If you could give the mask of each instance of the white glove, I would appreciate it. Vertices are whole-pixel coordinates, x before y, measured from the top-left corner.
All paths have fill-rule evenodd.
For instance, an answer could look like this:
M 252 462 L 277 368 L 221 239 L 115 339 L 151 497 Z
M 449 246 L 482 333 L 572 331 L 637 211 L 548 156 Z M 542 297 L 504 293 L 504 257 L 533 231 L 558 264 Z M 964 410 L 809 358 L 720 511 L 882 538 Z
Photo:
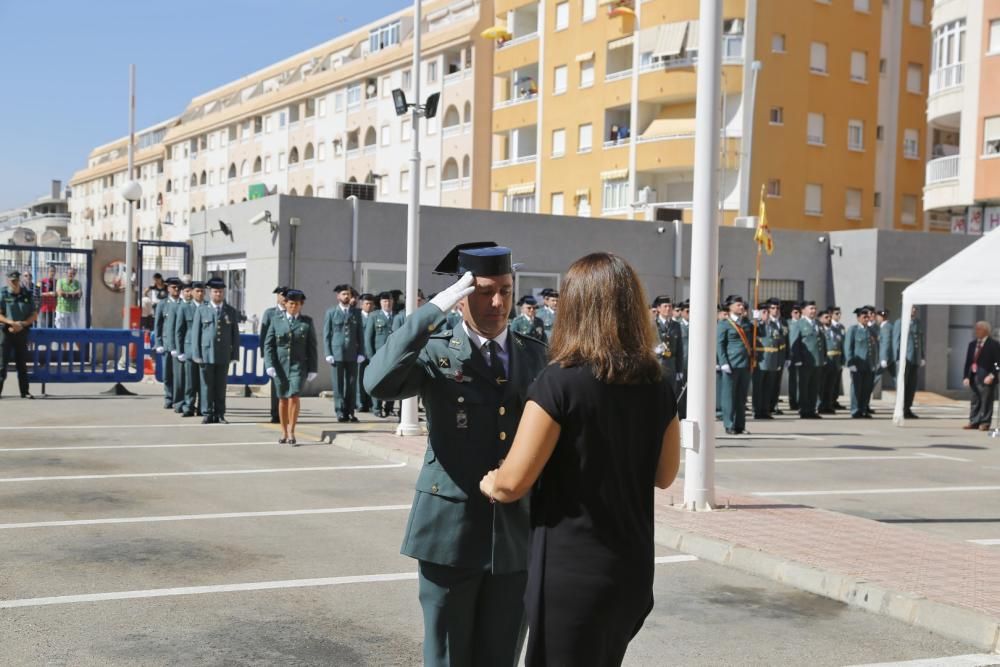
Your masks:
M 360 355 L 360 353 L 357 357 L 357 363 L 361 363 L 365 361 L 366 357 L 364 355 Z
M 307 375 L 307 380 L 306 378 L 307 383 L 312 383 L 310 382 L 314 381 L 317 376 L 317 372 L 309 372 Z
M 683 373 L 677 373 L 675 377 L 675 381 L 678 382 L 682 382 L 684 377 Z
M 752 310 L 752 315 L 753 319 L 760 319 L 762 310 L 757 309 Z
M 665 351 L 666 347 L 663 343 L 659 343 L 654 349 L 654 353 L 657 355 L 661 355 Z
M 182 362 L 186 362 L 187 358 L 186 354 L 180 353 L 182 354 L 178 354 L 177 359 Z
M 724 364 L 719 368 L 722 372 L 727 374 L 731 374 L 732 370 L 730 364 Z
M 786 360 L 784 363 L 784 365 L 786 369 L 790 368 L 792 362 L 790 360 Z
M 803 362 L 796 362 L 794 365 L 797 367 L 801 367 L 803 364 Z
M 335 358 L 332 356 L 326 356 L 325 359 L 327 363 L 331 364 L 331 365 L 335 363 Z
M 179 353 L 175 350 L 171 350 L 169 354 L 173 357 L 177 357 Z
M 457 303 L 470 294 L 475 290 L 474 283 L 474 278 L 471 272 L 467 271 L 456 283 L 437 294 L 430 302 L 436 306 L 443 313 L 447 313 L 451 311 Z
M 161 354 L 163 354 L 165 350 L 166 349 L 162 346 L 157 346 L 155 349 L 156 353 Z
M 887 361 L 883 360 L 880 363 L 880 367 L 884 369 L 885 367 L 886 369 L 888 365 Z
M 272 378 L 276 377 L 276 369 L 273 367 L 268 367 L 265 372 L 268 376 Z
M 852 365 L 853 366 L 848 366 L 849 371 L 853 373 L 853 372 L 857 372 L 857 367 Z
M 926 361 L 925 359 L 921 359 L 919 365 L 920 367 L 924 367 L 926 365 Z
M 194 357 L 193 360 L 196 363 L 201 364 L 203 363 L 203 359 L 198 357 Z

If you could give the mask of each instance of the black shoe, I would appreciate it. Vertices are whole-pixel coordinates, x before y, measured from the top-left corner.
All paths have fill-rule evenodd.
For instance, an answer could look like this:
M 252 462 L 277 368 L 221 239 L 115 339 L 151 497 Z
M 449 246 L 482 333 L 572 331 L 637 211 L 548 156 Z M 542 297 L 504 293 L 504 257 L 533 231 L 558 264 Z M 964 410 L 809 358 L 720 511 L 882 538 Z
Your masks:
M 299 445 L 294 437 L 288 439 L 288 445 L 289 443 L 292 447 L 296 447 Z
M 837 410 L 843 410 L 847 409 L 847 408 L 838 402 L 835 402 L 833 407 Z
M 195 417 L 195 413 L 193 412 L 183 412 L 182 416 L 185 418 Z
M 771 411 L 772 416 L 773 415 L 782 415 L 785 413 L 780 409 L 775 409 Z
M 809 413 L 800 415 L 801 420 L 802 419 L 822 419 L 822 418 L 819 414 L 813 413 Z
M 286 444 L 288 443 L 288 439 L 284 437 L 283 437 L 279 439 L 278 442 L 279 445 Z
M 224 419 L 225 418 L 220 416 L 214 418 L 214 423 L 228 424 L 229 422 L 228 421 Z
M 34 396 L 29 393 L 25 393 L 21 394 L 21 399 L 26 399 L 33 400 Z
M 174 408 L 173 404 L 171 403 L 165 403 L 164 405 L 164 409 L 169 410 L 173 410 Z
M 352 415 L 347 420 L 351 423 L 357 423 L 360 421 L 356 416 Z
M 822 409 L 818 410 L 818 414 L 823 415 L 834 415 L 836 414 L 835 410 L 834 410 L 830 408 L 824 408 L 826 409 Z
M 338 418 L 337 416 L 337 422 L 340 423 L 348 423 L 349 419 L 346 417 L 339 416 Z
M 862 417 L 867 419 L 871 419 L 873 418 L 873 414 L 870 412 L 862 414 Z
M 205 416 L 202 421 L 201 423 L 204 424 L 210 424 L 214 423 L 214 422 L 213 418 L 209 416 Z
M 729 435 L 736 435 L 739 433 L 734 429 L 728 428 L 730 429 L 725 429 L 725 433 Z
M 176 409 L 174 411 L 178 414 L 182 414 L 184 411 L 182 407 L 178 408 L 174 408 Z
M 919 416 L 914 413 L 911 411 L 904 411 L 904 417 L 908 419 L 919 419 Z

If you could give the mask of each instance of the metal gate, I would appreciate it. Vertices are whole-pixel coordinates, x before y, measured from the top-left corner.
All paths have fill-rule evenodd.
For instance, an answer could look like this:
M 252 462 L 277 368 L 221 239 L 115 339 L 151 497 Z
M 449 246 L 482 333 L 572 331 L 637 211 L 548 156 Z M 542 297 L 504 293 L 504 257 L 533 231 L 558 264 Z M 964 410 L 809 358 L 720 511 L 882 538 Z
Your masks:
M 146 287 L 153 284 L 153 274 L 160 273 L 165 279 L 173 276 L 180 277 L 186 274 L 190 275 L 192 270 L 191 246 L 185 242 L 138 240 L 137 245 L 137 263 L 140 268 L 137 278 L 140 296 L 144 293 Z
M 70 299 L 63 301 L 69 309 L 79 313 L 78 319 L 68 328 L 89 328 L 91 324 L 91 299 L 93 280 L 93 250 L 36 246 L 0 245 L 0 274 L 5 279 L 9 271 L 16 270 L 22 273 L 22 287 L 32 292 L 39 315 L 36 326 L 40 328 L 54 328 L 57 305 L 56 286 L 60 280 L 68 280 L 71 269 L 75 273 L 75 280 L 80 283 L 81 296 L 77 299 Z

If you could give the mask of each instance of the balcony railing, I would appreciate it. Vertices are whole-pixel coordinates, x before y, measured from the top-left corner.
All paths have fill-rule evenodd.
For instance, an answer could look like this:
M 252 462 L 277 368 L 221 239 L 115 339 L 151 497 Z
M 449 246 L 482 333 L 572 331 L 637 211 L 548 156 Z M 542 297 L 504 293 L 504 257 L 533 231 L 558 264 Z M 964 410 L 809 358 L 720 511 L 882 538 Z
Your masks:
M 607 73 L 605 77 L 605 81 L 608 82 L 629 78 L 632 74 L 632 70 L 633 69 L 629 68 L 624 70 L 613 72 Z
M 494 109 L 499 109 L 513 106 L 531 101 L 537 98 L 537 93 L 530 93 L 523 95 L 517 96 L 507 100 L 503 100 L 496 103 L 495 102 Z
M 512 47 L 538 38 L 538 31 L 512 38 L 511 40 L 498 44 L 497 48 L 500 49 Z
M 442 180 L 441 183 L 441 187 L 442 191 L 452 191 L 457 190 L 461 188 L 461 178 L 452 178 L 454 179 Z
M 361 154 L 361 148 L 351 148 L 346 151 L 346 156 L 348 159 L 356 157 Z
M 693 132 L 681 132 L 677 133 L 649 136 L 641 136 L 636 139 L 637 143 L 643 143 L 674 140 L 687 139 L 691 139 L 695 136 Z
M 377 149 L 377 144 L 371 144 L 363 147 L 363 155 L 371 155 L 376 153 Z
M 619 138 L 615 139 L 607 140 L 603 142 L 603 148 L 606 149 L 613 148 L 621 146 L 625 146 L 629 144 L 631 140 L 631 137 L 626 137 L 624 138 Z
M 515 165 L 535 162 L 538 157 L 534 154 L 495 161 L 493 163 L 493 168 L 500 168 Z
M 959 178 L 960 156 L 956 155 L 933 159 L 928 162 L 926 168 L 926 182 L 928 185 L 951 180 L 956 180 Z
M 462 133 L 462 124 L 454 124 L 456 125 L 447 126 L 442 129 L 442 136 L 447 138 L 448 137 L 459 135 Z
M 449 74 L 444 77 L 443 82 L 445 86 L 461 81 L 472 76 L 472 68 L 466 68 Z
M 964 63 L 958 63 L 934 70 L 930 74 L 929 92 L 931 95 L 963 85 L 964 77 Z

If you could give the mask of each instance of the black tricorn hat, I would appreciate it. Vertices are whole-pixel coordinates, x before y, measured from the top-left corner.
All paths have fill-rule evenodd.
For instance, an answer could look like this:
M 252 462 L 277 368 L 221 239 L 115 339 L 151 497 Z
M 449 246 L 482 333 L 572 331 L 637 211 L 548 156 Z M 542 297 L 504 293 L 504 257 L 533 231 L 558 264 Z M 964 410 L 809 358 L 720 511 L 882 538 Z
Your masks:
M 396 300 L 392 292 L 386 291 L 378 293 L 377 297 L 379 301 L 385 299 L 392 300 Z
M 280 294 L 284 295 L 288 290 L 289 288 L 285 286 L 276 286 L 272 292 L 272 294 Z
M 727 308 L 734 303 L 741 303 L 745 305 L 745 301 L 742 296 L 738 295 L 729 295 L 725 300 L 724 304 Z
M 214 277 L 206 282 L 206 286 L 211 289 L 225 289 L 226 285 L 223 279 L 219 277 Z
M 499 246 L 493 242 L 471 242 L 457 245 L 443 258 L 433 272 L 440 275 L 462 275 L 467 271 L 479 276 L 488 276 L 512 274 L 515 268 L 511 261 L 511 251 L 508 247 Z
M 171 276 L 164 281 L 167 285 L 173 285 L 180 286 L 181 282 L 180 278 Z
M 666 304 L 671 305 L 672 301 L 670 297 L 665 295 L 661 295 L 656 297 L 655 298 L 651 307 L 657 307 L 662 304 Z
M 529 295 L 525 295 L 517 302 L 517 306 L 521 306 L 525 305 L 536 306 L 538 301 L 533 296 Z
M 291 301 L 296 301 L 305 302 L 305 294 L 301 290 L 293 289 L 288 289 L 285 295 L 286 300 Z

